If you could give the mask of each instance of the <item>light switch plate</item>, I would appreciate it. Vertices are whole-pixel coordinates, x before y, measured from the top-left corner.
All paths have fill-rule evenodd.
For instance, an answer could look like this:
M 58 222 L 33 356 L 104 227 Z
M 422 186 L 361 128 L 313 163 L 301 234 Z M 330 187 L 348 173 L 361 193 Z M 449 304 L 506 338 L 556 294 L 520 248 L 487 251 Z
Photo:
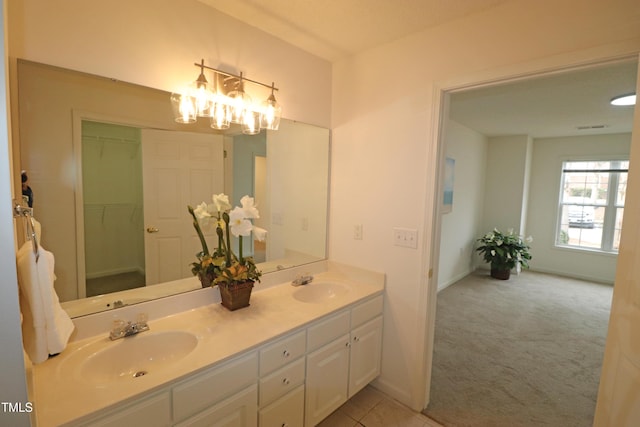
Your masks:
M 393 233 L 394 245 L 404 247 L 410 248 L 417 249 L 418 239 L 418 233 L 417 229 L 399 228 L 393 228 Z
M 362 224 L 357 224 L 355 225 L 354 226 L 354 232 L 353 236 L 354 240 L 362 240 L 363 238 L 363 228 Z

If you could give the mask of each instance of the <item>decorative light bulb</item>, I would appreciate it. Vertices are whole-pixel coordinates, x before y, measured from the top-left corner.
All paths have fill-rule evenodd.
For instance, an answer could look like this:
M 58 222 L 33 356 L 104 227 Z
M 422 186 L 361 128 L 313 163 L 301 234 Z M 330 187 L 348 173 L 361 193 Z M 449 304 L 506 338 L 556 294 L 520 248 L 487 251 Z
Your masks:
M 277 103 L 274 94 L 275 87 L 273 82 L 272 84 L 272 91 L 269 97 L 263 102 L 261 107 L 262 109 L 260 120 L 260 127 L 266 129 L 273 130 L 277 130 L 279 126 L 280 118 L 281 120 L 282 109 L 281 105 Z
M 228 108 L 222 99 L 217 99 L 212 103 L 211 112 L 211 127 L 215 129 L 228 129 L 230 126 L 230 118 L 228 112 Z
M 178 93 L 173 93 L 171 97 L 172 108 L 174 115 L 175 121 L 179 123 L 192 123 L 196 122 L 196 109 L 195 100 L 192 96 Z
M 254 135 L 260 133 L 260 114 L 257 112 L 246 108 L 244 115 L 242 125 L 242 130 L 243 134 Z

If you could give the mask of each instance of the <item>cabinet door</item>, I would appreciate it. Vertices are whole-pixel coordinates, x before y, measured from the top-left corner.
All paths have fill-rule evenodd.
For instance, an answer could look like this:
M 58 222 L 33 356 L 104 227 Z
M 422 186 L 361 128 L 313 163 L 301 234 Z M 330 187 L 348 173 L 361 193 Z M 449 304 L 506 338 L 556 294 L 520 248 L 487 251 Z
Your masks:
M 336 409 L 347 400 L 349 364 L 349 353 L 350 339 L 349 335 L 344 335 L 307 356 L 306 400 L 305 405 L 305 426 L 314 426 Z
M 348 397 L 350 398 L 363 388 L 380 374 L 381 366 L 382 324 L 382 317 L 380 316 L 353 330 L 351 334 L 350 370 L 349 379 L 349 393 Z
M 171 422 L 170 395 L 166 392 L 152 397 L 138 399 L 135 404 L 123 409 L 119 409 L 112 414 L 104 417 L 87 422 L 75 423 L 73 425 L 98 427 L 116 427 L 127 426 L 154 427 L 169 426 Z
M 258 410 L 257 401 L 257 386 L 254 385 L 246 389 L 193 417 L 181 423 L 176 425 L 177 427 L 257 427 L 257 414 Z

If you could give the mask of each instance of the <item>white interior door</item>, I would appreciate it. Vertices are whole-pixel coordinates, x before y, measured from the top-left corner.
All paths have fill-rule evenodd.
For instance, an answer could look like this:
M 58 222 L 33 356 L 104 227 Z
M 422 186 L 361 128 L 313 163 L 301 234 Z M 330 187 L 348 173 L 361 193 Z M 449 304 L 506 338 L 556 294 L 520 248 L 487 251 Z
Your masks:
M 636 105 L 634 115 L 629 171 L 623 223 L 611 312 L 595 417 L 594 427 L 611 427 L 640 426 L 640 108 Z M 636 94 L 640 89 L 640 79 L 636 86 Z
M 146 285 L 150 285 L 192 276 L 189 264 L 195 260 L 195 254 L 202 250 L 187 209 L 188 204 L 194 207 L 203 201 L 212 203 L 212 195 L 223 192 L 223 137 L 219 135 L 143 129 L 142 135 L 144 208 Z M 214 243 L 210 237 L 209 242 Z

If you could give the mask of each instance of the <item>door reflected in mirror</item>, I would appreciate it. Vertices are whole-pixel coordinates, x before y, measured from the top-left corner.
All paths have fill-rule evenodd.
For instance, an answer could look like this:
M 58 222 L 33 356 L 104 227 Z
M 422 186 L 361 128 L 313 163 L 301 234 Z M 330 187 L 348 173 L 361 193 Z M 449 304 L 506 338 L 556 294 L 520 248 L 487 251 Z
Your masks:
M 224 133 L 211 129 L 204 120 L 190 126 L 174 122 L 167 92 L 19 59 L 17 72 L 19 129 L 15 144 L 21 164 L 13 170 L 27 170 L 35 197 L 34 215 L 42 225 L 42 245 L 55 254 L 56 292 L 72 317 L 110 309 L 115 305 L 134 303 L 199 288 L 199 283 L 188 268 L 200 248 L 186 206 L 210 201 L 213 194 L 223 192 L 229 195 L 234 207 L 245 193 L 255 198 L 261 214 L 258 226 L 269 231 L 264 245 L 252 244 L 250 249 L 261 264 L 257 266 L 265 273 L 323 259 L 326 255 L 329 149 L 329 130 L 284 119 L 278 131 L 264 131 L 254 136 L 242 135 L 238 128 Z

